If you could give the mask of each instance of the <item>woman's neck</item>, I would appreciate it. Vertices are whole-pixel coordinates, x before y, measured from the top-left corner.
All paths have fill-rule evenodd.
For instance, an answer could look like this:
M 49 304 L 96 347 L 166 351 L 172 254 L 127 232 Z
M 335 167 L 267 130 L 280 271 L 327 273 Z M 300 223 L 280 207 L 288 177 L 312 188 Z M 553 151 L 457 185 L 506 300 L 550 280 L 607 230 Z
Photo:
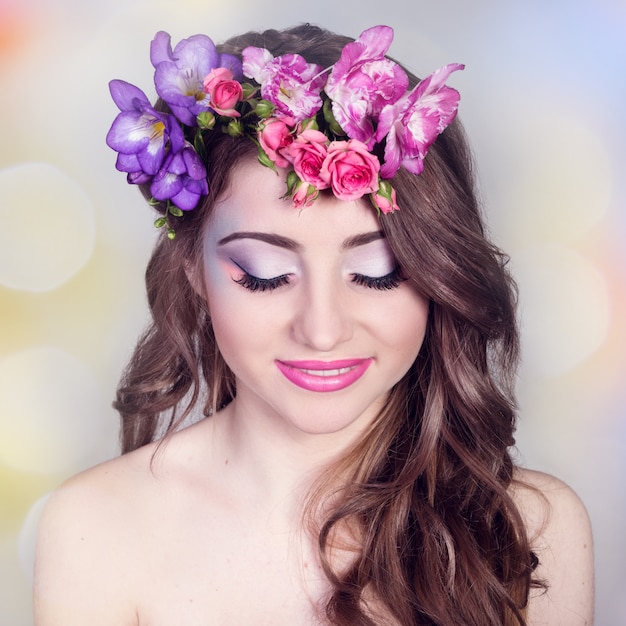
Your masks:
M 358 425 L 340 432 L 315 434 L 304 432 L 284 422 L 270 411 L 248 403 L 243 399 L 237 398 L 213 417 L 213 448 L 212 452 L 230 478 L 237 481 L 237 489 L 247 492 L 247 499 L 286 507 L 286 510 L 302 512 L 304 503 L 315 483 L 329 466 L 346 452 L 355 442 L 361 433 Z

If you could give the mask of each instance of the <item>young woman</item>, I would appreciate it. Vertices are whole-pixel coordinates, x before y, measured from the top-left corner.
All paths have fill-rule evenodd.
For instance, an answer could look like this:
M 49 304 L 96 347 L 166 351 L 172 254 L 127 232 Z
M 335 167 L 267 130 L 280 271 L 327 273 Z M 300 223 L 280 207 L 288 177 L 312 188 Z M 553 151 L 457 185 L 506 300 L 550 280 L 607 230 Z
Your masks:
M 448 65 L 419 82 L 386 56 L 392 29 L 374 26 L 353 41 L 308 25 L 280 32 L 248 33 L 215 49 L 207 36 L 193 36 L 172 48 L 167 34 L 158 33 L 150 49 L 159 101 L 153 108 L 139 88 L 114 80 L 110 90 L 121 111 L 107 138 L 119 155 L 117 165 L 161 213 L 156 224 L 164 229 L 145 274 L 153 322 L 141 339 L 118 391 L 116 406 L 122 417 L 122 456 L 71 479 L 50 500 L 40 526 L 35 589 L 35 621 L 38 626 L 107 625 L 476 625 L 576 626 L 593 623 L 592 541 L 586 511 L 576 495 L 556 478 L 516 467 L 510 458 L 515 419 L 512 385 L 518 350 L 513 283 L 505 270 L 506 257 L 487 240 L 474 193 L 470 156 L 456 113 L 459 93 L 444 83 L 461 65 Z

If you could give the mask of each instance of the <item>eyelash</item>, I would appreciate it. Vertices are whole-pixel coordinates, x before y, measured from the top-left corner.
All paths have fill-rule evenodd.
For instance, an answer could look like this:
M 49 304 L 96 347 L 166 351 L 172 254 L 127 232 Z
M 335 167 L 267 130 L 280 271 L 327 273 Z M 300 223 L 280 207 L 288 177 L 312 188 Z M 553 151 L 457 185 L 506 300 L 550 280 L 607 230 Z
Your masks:
M 289 279 L 287 274 L 267 279 L 258 278 L 246 272 L 244 272 L 243 276 L 239 279 L 233 281 L 251 292 L 261 292 L 274 290 L 289 283 Z
M 370 277 L 359 274 L 352 274 L 352 282 L 358 285 L 379 290 L 391 290 L 396 288 L 407 279 L 402 276 L 400 267 L 396 266 L 389 274 L 379 277 Z
M 370 277 L 359 274 L 352 274 L 352 282 L 358 285 L 377 290 L 391 290 L 396 288 L 407 279 L 401 276 L 400 268 L 396 267 L 393 271 L 386 275 L 379 277 Z M 252 275 L 244 271 L 243 277 L 233 281 L 251 292 L 260 292 L 271 291 L 283 286 L 289 284 L 289 275 L 287 274 L 267 279 L 259 278 Z

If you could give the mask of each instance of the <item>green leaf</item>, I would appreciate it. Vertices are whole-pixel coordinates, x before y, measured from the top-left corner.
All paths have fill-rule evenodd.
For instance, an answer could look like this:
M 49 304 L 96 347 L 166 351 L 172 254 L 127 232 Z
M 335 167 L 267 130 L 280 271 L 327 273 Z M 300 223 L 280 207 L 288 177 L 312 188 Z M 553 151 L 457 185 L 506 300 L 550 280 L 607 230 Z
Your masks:
M 202 134 L 202 130 L 198 129 L 196 132 L 194 139 L 194 148 L 197 153 L 203 161 L 206 161 L 206 151 L 204 142 Z
M 166 223 L 166 218 L 162 216 L 162 217 L 157 218 L 154 222 L 154 226 L 157 228 L 162 228 Z
M 174 205 L 169 206 L 169 213 L 174 216 L 178 217 L 182 217 L 183 213 L 181 209 Z
M 301 182 L 298 176 L 295 171 L 292 170 L 287 173 L 286 180 L 288 192 L 289 195 L 292 195 L 295 187 Z
M 323 105 L 323 115 L 325 120 L 328 125 L 329 129 L 337 136 L 341 136 L 345 135 L 343 130 L 336 120 L 332 112 L 331 103 L 330 99 L 325 99 Z
M 259 145 L 258 158 L 259 162 L 266 167 L 268 167 L 276 171 L 276 167 L 274 162 L 270 158 L 264 150 Z

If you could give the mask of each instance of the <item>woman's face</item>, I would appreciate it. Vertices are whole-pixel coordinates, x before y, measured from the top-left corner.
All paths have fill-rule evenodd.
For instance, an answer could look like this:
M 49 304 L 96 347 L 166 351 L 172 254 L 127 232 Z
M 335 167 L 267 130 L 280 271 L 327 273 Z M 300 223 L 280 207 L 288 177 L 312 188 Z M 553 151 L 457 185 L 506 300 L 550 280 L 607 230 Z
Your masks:
M 236 377 L 236 409 L 252 417 L 268 419 L 285 428 L 307 433 L 328 433 L 366 426 L 380 410 L 391 387 L 400 380 L 414 361 L 423 341 L 427 322 L 428 302 L 403 279 L 390 248 L 382 234 L 376 213 L 367 201 L 343 202 L 332 196 L 319 197 L 312 206 L 300 210 L 281 198 L 285 191 L 284 177 L 250 159 L 238 165 L 230 188 L 217 203 L 204 233 L 204 286 L 214 331 L 221 354 Z

